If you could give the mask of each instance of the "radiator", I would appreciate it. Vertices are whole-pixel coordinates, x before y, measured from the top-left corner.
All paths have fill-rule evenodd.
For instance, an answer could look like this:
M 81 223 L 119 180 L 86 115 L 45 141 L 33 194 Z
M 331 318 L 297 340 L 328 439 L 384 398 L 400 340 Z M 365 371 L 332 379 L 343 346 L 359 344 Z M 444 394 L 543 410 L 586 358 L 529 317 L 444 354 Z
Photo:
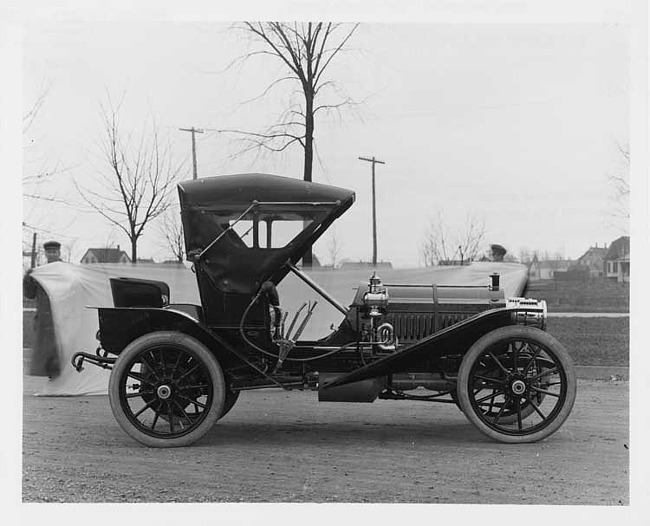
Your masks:
M 386 320 L 393 326 L 396 336 L 400 343 L 404 343 L 417 341 L 434 333 L 457 323 L 476 313 L 390 313 L 386 316 Z

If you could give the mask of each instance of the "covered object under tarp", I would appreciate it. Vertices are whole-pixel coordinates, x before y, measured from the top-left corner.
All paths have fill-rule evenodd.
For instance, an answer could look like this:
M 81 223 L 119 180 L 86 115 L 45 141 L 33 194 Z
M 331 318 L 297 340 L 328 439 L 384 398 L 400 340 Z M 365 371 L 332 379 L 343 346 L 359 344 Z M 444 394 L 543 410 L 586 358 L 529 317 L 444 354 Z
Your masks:
M 178 303 L 199 303 L 195 277 L 188 269 L 180 265 L 125 265 L 121 264 L 89 265 L 79 265 L 57 262 L 36 268 L 31 274 L 45 290 L 50 299 L 61 368 L 60 376 L 46 382 L 38 394 L 57 396 L 75 395 L 106 394 L 110 372 L 89 363 L 80 374 L 72 367 L 71 358 L 76 351 L 94 352 L 98 345 L 96 334 L 99 327 L 97 310 L 89 307 L 113 307 L 113 302 L 109 279 L 115 277 L 131 277 L 164 281 L 169 285 L 172 298 Z
M 95 307 L 112 307 L 113 303 L 109 279 L 115 277 L 127 277 L 163 281 L 170 285 L 170 302 L 200 304 L 195 275 L 182 265 L 155 264 L 151 265 L 76 265 L 59 262 L 34 269 L 32 275 L 43 287 L 50 298 L 56 338 L 60 355 L 61 374 L 44 385 L 38 395 L 63 396 L 106 394 L 110 371 L 88 364 L 80 374 L 71 365 L 71 357 L 76 351 L 94 352 L 98 344 L 95 337 L 98 329 L 98 316 Z M 522 295 L 526 284 L 526 268 L 519 264 L 483 262 L 461 267 L 433 267 L 421 269 L 388 269 L 378 272 L 383 282 L 389 284 L 400 283 L 454 285 L 489 285 L 489 275 L 495 272 L 500 274 L 501 285 L 507 297 Z M 338 326 L 343 315 L 292 274 L 289 274 L 278 286 L 281 307 L 293 315 L 306 300 L 319 300 L 319 306 L 303 334 L 303 339 L 316 339 L 328 335 L 332 325 Z M 343 305 L 349 305 L 359 284 L 367 282 L 373 269 L 360 270 L 316 269 L 308 272 L 309 276 L 318 283 Z

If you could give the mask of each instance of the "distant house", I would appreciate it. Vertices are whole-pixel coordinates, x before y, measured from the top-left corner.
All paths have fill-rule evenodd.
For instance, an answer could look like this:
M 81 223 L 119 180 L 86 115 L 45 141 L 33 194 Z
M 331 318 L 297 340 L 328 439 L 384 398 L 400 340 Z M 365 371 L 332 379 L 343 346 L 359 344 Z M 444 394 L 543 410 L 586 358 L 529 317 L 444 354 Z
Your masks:
M 81 260 L 81 264 L 116 263 L 126 264 L 131 262 L 131 260 L 125 251 L 121 250 L 118 244 L 118 248 L 88 248 Z
M 574 262 L 571 260 L 547 260 L 539 261 L 536 255 L 535 255 L 529 266 L 529 279 L 555 279 L 555 272 L 567 272 Z
M 608 251 L 604 257 L 605 269 L 605 276 L 611 279 L 615 279 L 619 282 L 629 282 L 630 272 L 630 240 L 629 236 L 622 236 L 612 242 Z
M 581 267 L 589 269 L 589 278 L 602 277 L 605 275 L 605 265 L 604 263 L 605 257 L 608 252 L 607 246 L 600 247 L 596 246 L 590 248 L 577 260 L 577 264 Z

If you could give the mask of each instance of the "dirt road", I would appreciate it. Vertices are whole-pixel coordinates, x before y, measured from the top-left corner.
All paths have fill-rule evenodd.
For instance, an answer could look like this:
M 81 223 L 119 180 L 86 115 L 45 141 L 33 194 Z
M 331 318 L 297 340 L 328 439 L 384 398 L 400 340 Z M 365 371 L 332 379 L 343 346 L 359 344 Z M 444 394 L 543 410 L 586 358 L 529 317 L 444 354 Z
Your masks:
M 36 390 L 26 377 L 24 404 L 23 470 L 23 502 L 311 502 L 555 504 L 621 505 L 629 503 L 628 468 L 628 382 L 581 380 L 574 412 L 559 432 L 539 444 L 507 445 L 492 442 L 475 430 L 454 406 L 400 401 L 378 401 L 372 404 L 318 404 L 316 392 L 255 391 L 243 393 L 233 410 L 194 446 L 182 449 L 146 449 L 129 438 L 114 420 L 106 396 L 71 398 L 46 398 L 30 396 Z

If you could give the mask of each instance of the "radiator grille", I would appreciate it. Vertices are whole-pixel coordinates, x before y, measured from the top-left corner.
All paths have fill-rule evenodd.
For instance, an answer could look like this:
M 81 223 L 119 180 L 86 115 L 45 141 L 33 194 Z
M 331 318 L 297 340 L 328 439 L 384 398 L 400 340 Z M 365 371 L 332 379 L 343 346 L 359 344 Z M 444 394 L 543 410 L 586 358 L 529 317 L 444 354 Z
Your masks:
M 393 326 L 396 336 L 400 342 L 410 342 L 417 341 L 445 328 L 457 323 L 469 317 L 472 313 L 444 313 L 438 314 L 438 322 L 436 327 L 434 313 L 394 313 L 387 316 L 387 321 Z

